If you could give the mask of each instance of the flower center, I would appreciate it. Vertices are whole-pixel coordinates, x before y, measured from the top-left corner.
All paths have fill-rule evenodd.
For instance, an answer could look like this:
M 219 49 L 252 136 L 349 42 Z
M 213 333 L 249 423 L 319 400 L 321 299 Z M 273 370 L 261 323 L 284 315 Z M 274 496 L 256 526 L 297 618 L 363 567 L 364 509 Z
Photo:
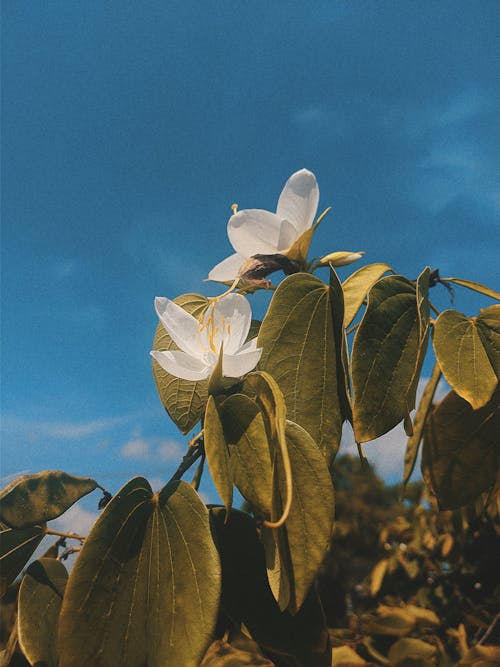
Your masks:
M 220 346 L 227 334 L 229 337 L 231 330 L 230 324 L 222 315 L 220 322 L 220 326 L 216 325 L 215 320 L 215 306 L 219 298 L 214 298 L 212 302 L 209 305 L 205 317 L 200 321 L 199 330 L 201 332 L 207 329 L 207 339 L 209 348 L 212 353 L 217 354 L 220 350 Z

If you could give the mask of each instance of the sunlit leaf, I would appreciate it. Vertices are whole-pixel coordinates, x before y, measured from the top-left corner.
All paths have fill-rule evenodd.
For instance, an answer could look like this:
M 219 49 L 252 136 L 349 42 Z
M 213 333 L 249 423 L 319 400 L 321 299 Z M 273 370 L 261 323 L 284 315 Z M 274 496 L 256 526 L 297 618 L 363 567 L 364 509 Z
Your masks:
M 40 473 L 18 477 L 0 492 L 0 519 L 13 528 L 23 528 L 31 525 L 43 523 L 56 518 L 62 514 L 77 501 L 94 490 L 97 486 L 97 482 L 93 479 L 74 476 L 64 472 L 56 471 L 44 471 Z
M 435 627 L 440 625 L 440 620 L 436 613 L 430 609 L 419 607 L 415 605 L 408 604 L 405 606 L 405 610 L 416 618 L 418 624 L 423 627 Z
M 346 645 L 338 647 L 332 649 L 332 654 L 331 667 L 353 667 L 357 665 L 361 666 L 365 665 L 368 666 L 368 663 L 356 653 L 353 649 Z
M 153 373 L 158 392 L 163 405 L 171 418 L 184 435 L 192 429 L 202 417 L 207 399 L 208 380 L 196 381 L 191 381 L 178 378 L 166 372 L 157 362 L 153 360 Z M 208 301 L 205 297 L 198 294 L 184 294 L 173 300 L 194 317 L 199 318 L 204 312 L 208 305 Z M 156 329 L 153 345 L 153 350 L 177 350 L 177 347 L 161 324 Z
M 387 272 L 392 270 L 388 264 L 382 263 L 375 263 L 362 267 L 349 276 L 343 283 L 344 301 L 345 308 L 344 313 L 344 325 L 346 328 L 352 323 L 364 300 L 373 285 Z
M 386 433 L 403 420 L 409 418 L 408 406 L 415 378 L 415 370 L 419 367 L 422 344 L 420 337 L 420 319 L 415 287 L 410 281 L 401 276 L 389 276 L 380 280 L 372 287 L 368 299 L 368 306 L 354 339 L 351 365 L 354 391 L 353 413 L 355 438 L 357 442 L 369 441 Z
M 477 410 L 473 410 L 469 403 L 452 391 L 445 398 L 430 415 L 424 436 L 424 443 L 422 459 L 422 472 L 426 482 L 436 496 L 441 509 L 453 509 L 472 502 L 482 493 L 492 487 L 495 482 L 498 468 L 498 435 L 500 431 L 500 389 L 497 389 L 488 404 Z
M 17 576 L 22 570 L 44 536 L 46 530 L 45 526 L 32 526 L 22 529 L 15 529 L 5 528 L 0 531 L 0 596 L 4 595 L 8 586 Z
M 478 644 L 467 651 L 467 652 L 456 665 L 456 667 L 497 667 L 500 663 L 500 647 L 492 645 L 483 646 Z
M 494 305 L 485 309 L 481 309 L 476 321 L 478 332 L 485 350 L 487 354 L 492 367 L 499 381 L 500 381 L 500 305 Z
M 96 666 L 157 667 L 167 664 L 194 667 L 198 665 L 212 637 L 219 605 L 220 585 L 220 561 L 211 536 L 207 509 L 191 486 L 182 481 L 169 483 L 159 494 L 153 494 L 147 481 L 136 477 L 123 487 L 104 510 L 87 538 L 69 578 L 60 617 L 59 632 L 60 667 Z
M 288 418 L 306 429 L 316 442 L 330 464 L 335 456 L 341 437 L 342 418 L 338 390 L 334 326 L 332 315 L 332 302 L 329 287 L 310 274 L 299 273 L 288 277 L 280 285 L 274 295 L 261 327 L 257 344 L 264 349 L 259 366 L 260 370 L 268 372 L 277 382 L 285 398 Z
M 57 667 L 58 663 L 56 638 L 59 614 L 68 576 L 67 571 L 63 564 L 54 558 L 41 558 L 30 565 L 23 578 L 19 592 L 18 625 L 19 642 L 24 654 L 32 664 L 41 664 L 47 667 Z
M 240 394 L 236 394 L 225 400 L 220 409 L 224 435 L 229 454 L 229 462 L 232 478 L 241 494 L 262 517 L 269 518 L 271 507 L 272 474 L 271 469 L 271 459 L 267 434 L 262 413 L 257 404 L 247 396 Z
M 225 512 L 223 508 L 212 508 L 211 513 L 222 563 L 222 609 L 236 625 L 243 624 L 255 641 L 261 646 L 279 654 L 293 656 L 302 664 L 312 667 L 329 667 L 328 638 L 321 606 L 314 592 L 309 595 L 301 609 L 296 615 L 281 611 L 272 594 L 266 575 L 266 564 L 263 549 L 258 539 L 254 523 L 248 515 L 232 510 L 229 521 L 225 523 Z
M 384 558 L 377 563 L 372 570 L 370 577 L 370 595 L 376 596 L 380 590 L 384 579 L 387 572 L 389 562 L 387 558 Z
M 376 615 L 369 618 L 365 629 L 368 634 L 381 635 L 386 635 L 400 637 L 409 634 L 415 626 L 416 620 L 414 616 L 410 614 L 402 608 L 381 605 L 377 608 Z
M 413 433 L 408 440 L 406 447 L 404 463 L 403 484 L 407 484 L 414 469 L 418 454 L 420 443 L 422 439 L 425 425 L 432 406 L 432 402 L 441 376 L 441 370 L 437 362 L 434 366 L 432 374 L 426 385 L 413 421 Z
M 441 313 L 434 324 L 433 342 L 435 354 L 447 381 L 457 394 L 469 402 L 474 409 L 478 409 L 488 403 L 498 383 L 498 379 L 490 361 L 478 329 L 477 318 L 469 318 L 455 310 L 448 310 Z M 489 328 L 483 321 L 483 331 L 486 332 Z
M 500 293 L 492 289 L 477 282 L 458 278 L 450 277 L 446 277 L 441 279 L 443 281 L 448 281 L 466 288 L 477 292 L 497 300 L 500 300 Z
M 279 528 L 262 527 L 262 533 L 271 532 L 274 537 L 281 565 L 281 576 L 288 576 L 290 587 L 290 600 L 287 607 L 293 614 L 299 610 L 315 579 L 329 547 L 333 528 L 334 512 L 334 491 L 328 468 L 316 444 L 307 432 L 297 424 L 287 421 L 286 428 L 286 437 L 292 470 L 293 488 L 293 498 L 290 513 L 284 525 Z M 282 503 L 286 495 L 285 476 L 279 463 L 278 468 L 278 480 Z M 269 540 L 264 545 L 269 549 Z M 282 565 L 286 565 L 285 572 Z
M 436 663 L 435 658 L 437 650 L 436 647 L 419 639 L 411 638 L 402 638 L 393 644 L 389 651 L 388 657 L 391 667 L 407 667 L 410 665 L 413 667 L 434 667 Z
M 208 466 L 215 486 L 227 510 L 231 508 L 233 496 L 233 485 L 232 474 L 230 466 L 229 453 L 224 434 L 223 427 L 216 402 L 213 396 L 209 396 L 206 408 L 204 424 L 204 445 Z

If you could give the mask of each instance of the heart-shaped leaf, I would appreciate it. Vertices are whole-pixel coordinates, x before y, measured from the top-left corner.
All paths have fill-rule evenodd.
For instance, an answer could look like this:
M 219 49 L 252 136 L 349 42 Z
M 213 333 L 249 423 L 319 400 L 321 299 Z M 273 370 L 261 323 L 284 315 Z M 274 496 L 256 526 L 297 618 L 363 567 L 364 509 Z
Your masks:
M 152 365 L 154 378 L 161 401 L 168 414 L 184 435 L 192 430 L 203 415 L 207 399 L 208 380 L 191 381 L 178 378 L 166 372 L 154 359 Z M 173 300 L 197 319 L 202 316 L 208 305 L 208 300 L 204 296 L 197 294 L 184 294 Z M 160 323 L 156 330 L 153 345 L 153 350 L 174 350 L 179 349 Z
M 262 323 L 257 344 L 264 349 L 258 369 L 268 372 L 276 380 L 284 396 L 289 419 L 306 429 L 316 442 L 330 464 L 335 456 L 340 442 L 342 423 L 342 414 L 339 397 L 337 374 L 337 358 L 330 288 L 311 274 L 298 273 L 288 277 L 280 284 L 271 301 L 267 314 Z
M 90 478 L 77 477 L 64 472 L 56 471 L 44 471 L 36 474 L 21 476 L 12 482 L 0 492 L 0 519 L 12 528 L 23 528 L 28 526 L 42 523 L 57 518 L 82 497 L 93 491 L 97 486 L 97 482 Z
M 19 642 L 23 652 L 31 664 L 40 664 L 46 667 L 58 667 L 57 644 L 57 629 L 60 609 L 68 576 L 67 570 L 62 563 L 54 558 L 41 558 L 30 565 L 23 578 L 19 592 L 18 625 Z
M 471 503 L 482 493 L 494 485 L 499 465 L 498 444 L 498 434 L 500 430 L 500 389 L 496 389 L 489 403 L 475 411 L 467 401 L 451 391 L 430 415 L 425 431 L 422 461 L 422 473 L 426 482 L 437 498 L 440 509 L 453 509 Z
M 59 632 L 60 667 L 82 667 L 90 664 L 105 667 L 119 664 L 125 667 L 159 667 L 166 664 L 194 667 L 198 665 L 211 639 L 218 611 L 220 590 L 220 561 L 211 536 L 207 509 L 191 486 L 182 481 L 169 483 L 159 494 L 153 494 L 147 480 L 136 477 L 123 487 L 104 510 L 87 538 L 69 578 L 60 617 Z
M 372 288 L 369 294 L 367 308 L 354 339 L 351 364 L 354 393 L 353 417 L 356 442 L 365 442 L 383 435 L 403 420 L 409 420 L 409 404 L 415 380 L 415 373 L 421 361 L 422 342 L 420 338 L 420 315 L 415 286 L 404 277 L 395 275 L 382 278 Z
M 437 319 L 434 328 L 433 342 L 435 354 L 447 381 L 455 392 L 470 403 L 473 408 L 477 409 L 488 403 L 498 383 L 498 379 L 494 369 L 491 364 L 478 329 L 477 318 L 469 318 L 455 310 L 448 310 L 441 313 Z

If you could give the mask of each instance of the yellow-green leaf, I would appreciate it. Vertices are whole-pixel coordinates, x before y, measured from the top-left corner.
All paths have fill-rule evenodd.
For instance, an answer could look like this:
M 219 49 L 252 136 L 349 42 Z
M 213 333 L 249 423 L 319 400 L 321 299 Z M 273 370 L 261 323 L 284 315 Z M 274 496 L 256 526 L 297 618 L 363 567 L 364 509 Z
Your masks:
M 290 599 L 287 606 L 289 611 L 296 613 L 303 603 L 317 575 L 330 544 L 334 518 L 334 490 L 327 465 L 316 444 L 308 433 L 296 423 L 286 421 L 286 439 L 292 469 L 293 491 L 291 510 L 285 524 L 278 528 L 269 528 L 263 525 L 262 534 L 272 532 L 280 564 L 280 577 L 287 577 L 290 588 Z M 282 507 L 286 494 L 285 476 L 279 457 L 277 463 L 277 476 Z M 264 540 L 267 550 L 270 546 L 270 540 Z
M 353 667 L 357 665 L 362 666 L 368 666 L 368 663 L 356 653 L 353 649 L 346 645 L 338 647 L 332 649 L 332 654 L 331 667 Z
M 337 360 L 330 288 L 311 274 L 297 273 L 285 279 L 275 292 L 259 333 L 258 344 L 264 351 L 258 368 L 269 373 L 277 382 L 284 396 L 289 419 L 306 429 L 316 442 L 330 464 L 336 454 L 340 441 L 342 425 L 342 417 L 339 398 L 337 375 Z
M 388 655 L 390 667 L 435 667 L 436 663 L 435 657 L 437 651 L 436 647 L 419 639 L 411 638 L 402 638 L 393 644 L 390 649 Z
M 328 651 L 328 636 L 320 603 L 313 590 L 299 612 L 295 615 L 280 610 L 271 591 L 266 575 L 266 565 L 263 548 L 258 539 L 254 523 L 250 516 L 232 509 L 229 520 L 225 522 L 225 513 L 223 508 L 212 508 L 211 513 L 212 521 L 222 562 L 222 609 L 237 626 L 243 624 L 254 640 L 261 646 L 277 653 L 292 656 L 302 665 L 313 667 L 330 667 Z
M 446 380 L 457 394 L 469 402 L 474 409 L 478 409 L 488 403 L 498 383 L 498 379 L 490 361 L 478 331 L 477 318 L 469 318 L 455 310 L 448 310 L 441 313 L 435 323 L 433 337 L 434 350 Z
M 372 570 L 370 576 L 370 593 L 372 596 L 376 596 L 380 590 L 388 568 L 389 562 L 387 558 L 384 558 L 377 563 Z
M 450 277 L 446 277 L 441 279 L 443 281 L 448 281 L 466 288 L 477 292 L 497 300 L 500 300 L 500 293 L 492 289 L 477 282 L 458 278 Z
M 382 263 L 375 263 L 362 267 L 349 276 L 343 283 L 344 301 L 345 306 L 344 317 L 344 325 L 346 328 L 352 323 L 364 300 L 373 285 L 387 272 L 392 270 L 388 264 Z
M 58 667 L 57 644 L 56 640 L 59 614 L 66 584 L 68 577 L 67 571 L 63 564 L 54 558 L 41 558 L 30 565 L 25 573 L 19 590 L 18 629 L 19 643 L 24 654 L 31 664 L 40 664 L 46 667 Z
M 354 393 L 353 417 L 356 442 L 370 441 L 386 433 L 403 420 L 409 418 L 408 406 L 415 379 L 415 372 L 421 362 L 420 319 L 415 286 L 404 277 L 395 275 L 380 279 L 372 288 L 369 294 L 367 308 L 354 339 L 351 364 Z
M 481 310 L 476 320 L 477 327 L 482 343 L 487 354 L 492 367 L 494 370 L 498 380 L 500 381 L 500 305 L 498 304 Z
M 436 496 L 441 509 L 452 509 L 471 503 L 482 493 L 494 485 L 498 468 L 498 435 L 500 431 L 500 389 L 496 389 L 489 403 L 477 410 L 473 410 L 469 403 L 452 391 L 445 398 L 430 415 L 425 431 L 422 461 L 422 473 L 426 482 Z
M 207 398 L 208 380 L 196 381 L 191 381 L 178 378 L 166 372 L 154 359 L 152 366 L 155 381 L 162 404 L 178 428 L 185 434 L 194 428 L 203 415 Z M 202 316 L 208 305 L 208 300 L 204 296 L 197 294 L 184 294 L 173 300 L 196 318 Z M 153 345 L 153 350 L 177 350 L 177 347 L 161 324 L 156 329 Z
M 90 478 L 77 477 L 64 472 L 56 471 L 44 471 L 36 474 L 21 476 L 4 488 L 0 494 L 0 519 L 12 528 L 23 528 L 28 526 L 42 523 L 56 518 L 62 514 L 77 501 L 94 490 L 97 486 L 97 482 Z
M 424 390 L 417 410 L 413 422 L 413 434 L 409 437 L 406 447 L 404 463 L 403 484 L 406 485 L 411 477 L 417 459 L 420 443 L 422 439 L 425 426 L 428 416 L 432 407 L 432 403 L 441 375 L 441 370 L 437 362 L 434 366 L 432 374 Z
M 159 494 L 153 494 L 149 483 L 144 478 L 134 478 L 123 487 L 104 510 L 87 538 L 69 578 L 63 602 L 59 624 L 59 667 L 109 667 L 116 665 L 123 667 L 159 667 L 166 664 L 197 667 L 211 640 L 218 612 L 220 591 L 220 561 L 211 536 L 207 509 L 191 486 L 182 481 L 169 483 Z
M 262 412 L 256 403 L 248 397 L 242 394 L 235 394 L 226 399 L 220 409 L 223 431 L 229 454 L 229 463 L 233 482 L 241 494 L 262 517 L 269 519 L 271 508 L 272 477 L 269 444 Z
M 456 667 L 497 667 L 500 663 L 500 647 L 492 645 L 483 646 L 478 644 L 467 651 L 467 652 L 456 665 Z
M 0 531 L 0 596 L 4 595 L 9 585 L 17 576 L 21 571 L 45 535 L 46 530 L 45 526 L 29 526 L 28 528 L 16 529 L 5 528 Z
M 208 466 L 215 486 L 227 510 L 231 508 L 233 496 L 233 482 L 228 449 L 224 435 L 223 427 L 216 402 L 213 396 L 209 396 L 205 412 L 204 429 L 204 445 Z

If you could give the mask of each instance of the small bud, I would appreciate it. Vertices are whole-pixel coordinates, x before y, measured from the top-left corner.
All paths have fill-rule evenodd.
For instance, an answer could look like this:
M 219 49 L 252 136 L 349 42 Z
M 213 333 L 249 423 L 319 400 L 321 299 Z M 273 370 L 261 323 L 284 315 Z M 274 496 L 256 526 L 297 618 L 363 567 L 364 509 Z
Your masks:
M 347 265 L 359 260 L 365 253 L 364 251 L 354 252 L 342 251 L 338 251 L 329 254 L 325 256 L 319 261 L 318 266 L 325 266 L 329 264 L 336 267 L 343 266 Z

